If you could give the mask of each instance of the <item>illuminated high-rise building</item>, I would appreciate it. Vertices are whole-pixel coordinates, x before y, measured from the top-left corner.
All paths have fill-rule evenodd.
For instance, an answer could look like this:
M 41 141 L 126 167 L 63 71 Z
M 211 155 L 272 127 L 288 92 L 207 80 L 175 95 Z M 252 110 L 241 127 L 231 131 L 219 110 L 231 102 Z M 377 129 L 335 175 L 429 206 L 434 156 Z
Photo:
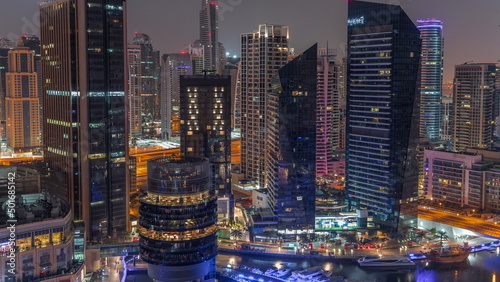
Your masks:
M 267 186 L 270 202 L 274 204 L 273 209 L 278 220 L 278 231 L 283 234 L 294 234 L 304 232 L 312 232 L 314 228 L 316 189 L 316 156 L 317 122 L 318 56 L 317 43 L 278 70 L 278 75 L 272 83 L 275 88 L 273 92 L 266 97 L 266 110 L 268 114 L 267 134 L 266 167 Z
M 35 53 L 30 50 L 26 47 L 19 47 L 9 51 L 9 67 L 6 76 L 6 115 L 7 145 L 16 152 L 20 151 L 23 152 L 31 151 L 41 146 L 40 117 L 40 100 L 38 96 L 38 77 L 35 71 Z
M 129 126 L 129 138 L 136 139 L 142 137 L 142 94 L 142 78 L 141 55 L 141 49 L 140 45 L 133 45 L 129 44 L 127 48 L 128 64 L 128 86 L 127 90 L 129 110 L 128 112 Z
M 184 52 L 182 53 L 164 54 L 162 58 L 162 70 L 161 77 L 162 81 L 161 88 L 161 111 L 162 137 L 165 139 L 169 139 L 173 137 L 178 137 L 180 133 L 180 77 L 184 75 L 194 75 L 194 65 L 193 58 L 197 55 L 192 55 Z
M 420 69 L 420 137 L 432 140 L 436 140 L 440 138 L 440 134 L 442 118 L 442 107 L 441 103 L 443 82 L 443 54 L 444 42 L 442 21 L 434 19 L 418 20 L 417 26 L 421 33 L 422 45 Z
M 231 164 L 231 76 L 205 75 L 206 76 L 180 76 L 180 134 L 181 152 L 182 156 L 208 158 L 210 165 L 213 185 L 218 192 L 218 212 L 220 220 L 232 220 L 234 212 L 234 202 L 231 187 L 231 177 L 230 172 Z
M 494 63 L 474 64 L 467 63 L 455 66 L 455 74 L 453 92 L 454 111 L 453 112 L 453 150 L 459 152 L 463 151 L 467 148 L 490 148 L 492 144 L 494 125 L 494 115 L 493 117 L 496 71 L 496 66 Z
M 409 207 L 405 202 L 416 200 L 417 192 L 418 169 L 416 159 L 416 150 L 418 142 L 418 113 L 416 108 L 418 101 L 418 78 L 421 41 L 419 31 L 400 6 L 352 0 L 349 4 L 348 13 L 348 74 L 347 97 L 347 116 L 346 187 L 351 207 L 360 210 L 370 210 L 374 215 L 374 223 L 392 232 L 396 232 L 403 206 Z
M 153 49 L 152 41 L 151 37 L 146 34 L 136 32 L 132 42 L 136 49 L 140 49 L 140 85 L 138 89 L 140 95 L 141 119 L 141 136 L 145 138 L 150 138 L 157 137 L 159 132 L 160 108 L 160 52 Z
M 341 119 L 339 105 L 340 99 L 338 85 L 338 70 L 339 66 L 335 63 L 335 50 L 329 49 L 320 49 L 319 51 L 317 71 L 318 75 L 317 104 L 317 121 L 316 125 L 317 131 L 316 154 L 316 172 L 317 176 L 332 174 L 334 173 L 334 151 L 340 146 L 340 131 Z
M 202 7 L 200 13 L 200 39 L 195 42 L 195 47 L 199 46 L 203 48 L 203 70 L 216 72 L 217 74 L 221 74 L 225 64 L 225 49 L 219 41 L 219 29 L 218 25 L 219 21 L 218 16 L 218 0 L 202 0 Z
M 268 139 L 267 125 L 270 112 L 266 108 L 266 101 L 268 96 L 272 94 L 273 90 L 271 83 L 274 76 L 277 75 L 279 69 L 288 62 L 288 49 L 289 31 L 288 26 L 264 24 L 259 26 L 258 32 L 242 34 L 241 39 L 241 64 L 240 79 L 241 103 L 241 172 L 249 179 L 255 181 L 256 185 L 261 188 L 266 187 L 266 143 Z
M 128 228 L 128 205 L 129 199 L 127 159 L 128 142 L 125 92 L 126 88 L 126 9 L 124 0 L 59 0 L 40 2 L 42 55 L 44 132 L 43 141 L 45 159 L 49 168 L 66 174 L 68 180 L 69 200 L 76 220 L 84 220 L 89 240 L 116 235 Z

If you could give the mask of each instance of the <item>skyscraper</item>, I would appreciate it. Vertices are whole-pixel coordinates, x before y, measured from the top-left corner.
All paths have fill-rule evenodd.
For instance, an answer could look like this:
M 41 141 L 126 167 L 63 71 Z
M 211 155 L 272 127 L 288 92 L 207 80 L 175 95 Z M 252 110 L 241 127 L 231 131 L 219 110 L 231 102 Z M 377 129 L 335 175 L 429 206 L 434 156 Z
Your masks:
M 317 108 L 317 64 L 318 60 L 317 43 L 278 70 L 279 79 L 273 81 L 274 91 L 267 98 L 266 103 L 269 122 L 267 129 L 267 148 L 266 153 L 268 157 L 266 161 L 267 186 L 271 201 L 274 205 L 275 213 L 278 217 L 278 230 L 284 234 L 291 234 L 306 231 L 312 231 L 314 227 L 316 190 L 316 158 L 317 122 L 316 118 Z
M 6 73 L 8 70 L 8 52 L 13 48 L 14 44 L 9 40 L 5 38 L 0 38 L 0 139 L 6 140 L 6 102 L 5 98 L 6 94 Z
M 241 39 L 241 116 L 241 166 L 242 172 L 248 179 L 255 180 L 257 186 L 261 188 L 266 187 L 265 162 L 266 164 L 266 140 L 268 139 L 267 124 L 269 113 L 266 108 L 266 101 L 268 96 L 272 94 L 273 89 L 271 84 L 273 76 L 277 75 L 278 70 L 288 62 L 288 49 L 289 31 L 288 26 L 263 24 L 259 26 L 258 32 L 242 34 Z
M 200 39 L 195 42 L 195 46 L 200 46 L 204 48 L 203 63 L 203 69 L 213 71 L 221 75 L 225 62 L 225 50 L 223 46 L 219 41 L 218 20 L 218 0 L 202 0 L 202 8 L 200 12 Z
M 391 231 L 395 232 L 399 221 L 401 202 L 417 196 L 418 171 L 415 154 L 418 141 L 418 114 L 414 109 L 417 94 L 420 48 L 420 33 L 411 20 L 399 6 L 358 1 L 349 1 L 348 18 L 348 69 L 347 116 L 347 177 L 346 186 L 350 203 L 352 208 L 369 210 L 374 213 L 374 221 Z
M 333 161 L 334 151 L 340 146 L 340 130 L 341 120 L 339 102 L 340 99 L 338 87 L 338 70 L 339 66 L 335 63 L 335 50 L 320 49 L 317 68 L 318 78 L 317 101 L 317 136 L 316 157 L 317 161 L 316 172 L 317 176 L 329 174 L 333 174 Z
M 192 60 L 193 55 L 184 53 L 175 53 L 173 54 L 164 54 L 162 58 L 161 67 L 161 108 L 162 135 L 164 139 L 169 139 L 175 136 L 179 136 L 180 130 L 180 126 L 179 122 L 180 118 L 180 76 L 185 75 L 194 75 L 194 64 Z
M 128 222 L 128 179 L 126 162 L 128 145 L 125 105 L 126 75 L 125 63 L 126 49 L 126 9 L 124 0 L 62 0 L 40 2 L 41 26 L 41 42 L 43 58 L 42 72 L 44 77 L 43 93 L 44 131 L 43 139 L 45 159 L 51 169 L 64 172 L 68 178 L 69 198 L 75 218 L 84 220 L 89 241 L 107 236 L 112 236 L 126 229 Z
M 453 93 L 454 108 L 453 115 L 454 128 L 453 133 L 453 150 L 458 152 L 463 151 L 468 147 L 475 148 L 490 148 L 492 144 L 494 125 L 494 116 L 493 118 L 496 70 L 495 63 L 487 63 L 481 64 L 465 64 L 455 66 L 455 73 Z
M 440 133 L 442 118 L 442 107 L 441 103 L 443 78 L 443 53 L 444 43 L 442 27 L 442 21 L 434 19 L 427 20 L 417 20 L 417 26 L 421 33 L 422 45 L 420 69 L 420 137 L 432 140 L 436 140 L 440 138 Z
M 140 92 L 142 112 L 141 136 L 147 138 L 157 137 L 159 126 L 156 125 L 160 119 L 160 56 L 159 51 L 154 51 L 151 37 L 146 34 L 136 32 L 132 42 L 137 47 L 140 49 Z
M 234 202 L 231 189 L 231 177 L 230 172 L 231 158 L 231 76 L 205 75 L 206 76 L 180 76 L 180 116 L 181 152 L 182 156 L 208 158 L 212 175 L 212 183 L 218 192 L 219 216 L 221 220 L 231 220 L 233 216 Z
M 15 151 L 31 151 L 41 146 L 40 117 L 40 100 L 38 96 L 38 76 L 35 70 L 35 53 L 31 51 L 26 47 L 19 47 L 9 51 L 9 67 L 6 76 L 6 115 L 7 145 Z
M 128 86 L 127 90 L 129 110 L 128 112 L 129 124 L 129 138 L 136 139 L 142 137 L 142 127 L 143 123 L 142 118 L 142 93 L 143 87 L 142 82 L 141 49 L 140 45 L 133 45 L 129 44 L 127 48 L 128 62 Z

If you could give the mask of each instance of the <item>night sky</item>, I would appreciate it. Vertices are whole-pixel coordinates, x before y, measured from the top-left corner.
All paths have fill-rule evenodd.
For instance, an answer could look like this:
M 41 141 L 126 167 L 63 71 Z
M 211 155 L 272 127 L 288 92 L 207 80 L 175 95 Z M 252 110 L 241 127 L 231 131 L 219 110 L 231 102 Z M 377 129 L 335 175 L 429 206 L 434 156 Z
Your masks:
M 255 31 L 260 23 L 290 25 L 291 45 L 298 54 L 317 41 L 322 48 L 328 43 L 330 48 L 337 48 L 340 56 L 344 55 L 342 47 L 346 40 L 347 0 L 219 0 L 221 12 L 220 31 L 220 40 L 231 54 L 239 54 L 239 34 Z M 495 62 L 500 59 L 500 0 L 494 0 L 376 0 L 381 3 L 400 4 L 413 20 L 424 18 L 435 18 L 444 21 L 445 49 L 445 81 L 450 81 L 453 77 L 453 66 L 467 61 L 482 62 Z M 186 45 L 198 38 L 199 12 L 202 0 L 128 0 L 128 27 L 131 41 L 134 31 L 148 33 L 153 39 L 154 47 L 163 53 L 178 52 Z M 0 37 L 12 37 L 17 34 L 28 33 L 38 34 L 37 21 L 38 0 L 1 0 L 0 19 Z

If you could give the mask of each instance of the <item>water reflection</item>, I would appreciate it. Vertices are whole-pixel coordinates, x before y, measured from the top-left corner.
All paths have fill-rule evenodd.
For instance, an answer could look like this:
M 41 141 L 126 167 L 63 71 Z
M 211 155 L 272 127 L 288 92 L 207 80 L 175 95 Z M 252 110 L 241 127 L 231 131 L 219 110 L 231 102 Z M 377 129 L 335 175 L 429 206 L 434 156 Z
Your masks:
M 333 270 L 334 274 L 343 276 L 346 278 L 363 280 L 368 281 L 374 281 L 421 282 L 436 282 L 447 281 L 454 282 L 469 281 L 478 282 L 483 281 L 500 282 L 497 277 L 500 272 L 500 255 L 496 255 L 496 249 L 494 253 L 490 253 L 486 251 L 470 255 L 469 260 L 464 262 L 447 264 L 440 264 L 422 261 L 417 262 L 417 266 L 412 269 L 363 269 L 358 267 L 357 263 L 349 262 L 320 261 L 312 259 L 306 261 L 302 260 L 284 259 L 276 260 L 271 258 L 243 256 L 231 256 L 219 255 L 217 259 L 217 265 L 223 265 L 232 257 L 239 264 L 266 270 L 279 261 L 281 265 L 294 270 L 300 270 L 315 266 L 321 266 L 325 271 Z

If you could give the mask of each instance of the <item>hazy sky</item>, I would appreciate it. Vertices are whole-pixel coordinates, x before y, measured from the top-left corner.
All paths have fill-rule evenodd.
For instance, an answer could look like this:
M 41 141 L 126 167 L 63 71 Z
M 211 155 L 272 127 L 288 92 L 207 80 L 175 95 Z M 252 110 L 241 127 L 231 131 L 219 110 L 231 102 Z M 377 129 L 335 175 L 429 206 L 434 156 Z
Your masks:
M 329 42 L 329 47 L 341 49 L 346 40 L 347 0 L 219 0 L 221 13 L 220 28 L 220 40 L 231 54 L 239 54 L 239 34 L 255 31 L 259 24 L 268 23 L 290 25 L 291 45 L 298 54 L 317 41 L 322 48 Z M 445 82 L 453 78 L 453 66 L 467 61 L 482 62 L 495 62 L 500 59 L 500 0 L 377 0 L 373 2 L 400 4 L 413 20 L 424 18 L 436 18 L 444 21 L 445 49 Z M 193 42 L 199 35 L 199 12 L 202 0 L 128 0 L 128 25 L 130 37 L 136 31 L 149 34 L 153 39 L 154 47 L 163 53 L 178 52 L 185 45 Z M 38 0 L 0 0 L 0 37 L 10 37 L 24 33 L 38 33 L 37 14 Z M 338 50 L 339 55 L 343 55 L 343 50 Z

